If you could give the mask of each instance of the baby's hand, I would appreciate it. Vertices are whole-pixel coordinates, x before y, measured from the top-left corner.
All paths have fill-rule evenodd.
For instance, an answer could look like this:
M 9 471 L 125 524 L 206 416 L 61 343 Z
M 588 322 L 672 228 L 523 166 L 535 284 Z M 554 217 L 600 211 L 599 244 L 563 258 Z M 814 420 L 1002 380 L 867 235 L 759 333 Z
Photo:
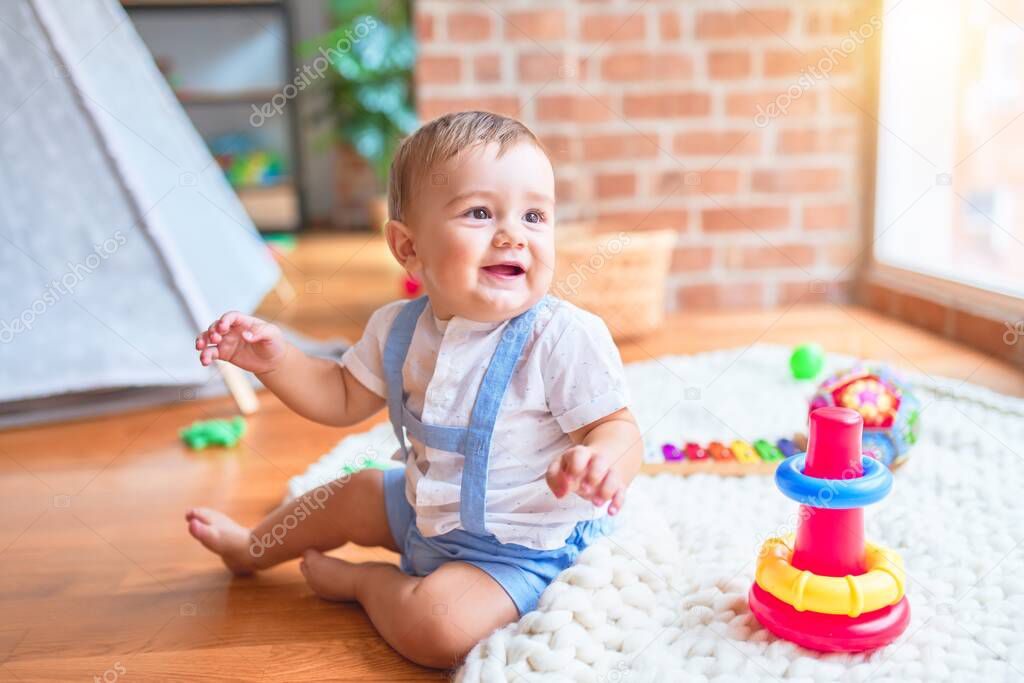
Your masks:
M 281 330 L 276 326 L 254 317 L 237 312 L 230 312 L 223 315 L 196 339 L 196 348 L 200 353 L 200 361 L 203 366 L 208 366 L 215 360 L 227 361 L 243 369 L 256 373 L 264 373 L 276 369 L 285 356 L 286 344 Z
M 608 515 L 616 515 L 623 505 L 626 489 L 616 471 L 611 467 L 612 463 L 611 459 L 586 446 L 576 445 L 567 450 L 549 466 L 546 475 L 547 483 L 558 499 L 574 492 L 581 497 L 592 502 L 596 506 L 600 506 L 611 499 L 608 509 Z

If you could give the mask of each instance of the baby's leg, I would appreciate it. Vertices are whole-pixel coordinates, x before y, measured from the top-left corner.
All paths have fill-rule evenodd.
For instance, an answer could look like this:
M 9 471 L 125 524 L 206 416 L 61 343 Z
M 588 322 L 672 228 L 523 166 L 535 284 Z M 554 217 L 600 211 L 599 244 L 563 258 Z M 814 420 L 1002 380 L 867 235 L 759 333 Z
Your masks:
M 477 642 L 497 629 L 517 619 L 518 612 L 510 597 L 493 578 L 473 565 L 461 562 L 449 562 L 425 577 L 410 577 L 393 565 L 384 563 L 351 563 L 310 551 L 304 554 L 302 569 L 308 583 L 321 597 L 334 600 L 356 600 L 362 605 L 382 637 L 402 655 L 419 664 L 439 668 L 450 668 L 459 663 Z
M 383 493 L 383 472 L 370 468 L 320 487 L 279 507 L 252 529 L 247 529 L 222 513 L 206 508 L 193 508 L 186 515 L 190 533 L 206 547 L 219 555 L 233 573 L 243 575 L 298 557 L 306 550 L 311 548 L 323 551 L 339 547 L 350 541 L 362 546 L 382 546 L 397 551 L 387 522 Z

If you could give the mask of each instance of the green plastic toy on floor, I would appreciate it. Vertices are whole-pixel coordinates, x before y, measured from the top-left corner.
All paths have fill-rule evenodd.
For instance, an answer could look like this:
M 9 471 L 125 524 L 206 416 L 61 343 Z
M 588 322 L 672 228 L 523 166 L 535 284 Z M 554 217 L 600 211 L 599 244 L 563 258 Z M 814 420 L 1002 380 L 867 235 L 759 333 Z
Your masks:
M 180 430 L 179 435 L 189 448 L 197 450 L 212 446 L 234 447 L 245 433 L 246 427 L 246 420 L 240 416 L 229 419 L 216 419 L 196 421 L 189 426 Z
M 199 450 L 212 446 L 220 446 L 230 448 L 236 446 L 246 431 L 246 420 L 240 416 L 229 419 L 220 419 L 202 420 L 194 422 L 189 426 L 180 430 L 178 434 L 190 449 Z M 343 473 L 349 475 L 364 469 L 373 469 L 386 470 L 397 465 L 389 461 L 379 461 L 365 457 L 355 464 L 348 464 L 343 467 Z
M 822 370 L 825 360 L 825 350 L 817 343 L 803 343 L 794 348 L 789 361 L 791 371 L 794 378 L 800 380 L 807 380 L 814 379 Z
M 387 470 L 400 465 L 392 461 L 379 461 L 369 458 L 364 458 L 355 464 L 347 464 L 342 467 L 342 473 L 350 475 L 365 469 L 370 469 Z

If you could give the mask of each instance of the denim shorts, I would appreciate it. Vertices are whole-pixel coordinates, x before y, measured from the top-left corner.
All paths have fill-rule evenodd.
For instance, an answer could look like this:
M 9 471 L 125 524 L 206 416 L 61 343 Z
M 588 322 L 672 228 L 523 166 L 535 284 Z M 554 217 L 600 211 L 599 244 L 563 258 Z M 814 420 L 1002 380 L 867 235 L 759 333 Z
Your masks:
M 563 547 L 551 550 L 532 549 L 522 545 L 501 543 L 492 535 L 483 536 L 458 529 L 439 536 L 424 537 L 415 524 L 415 512 L 405 496 L 405 468 L 400 467 L 384 471 L 384 495 L 387 518 L 393 538 L 401 554 L 401 571 L 412 576 L 426 576 L 447 562 L 460 561 L 476 566 L 492 577 L 509 595 L 521 616 L 534 609 L 543 590 L 565 569 L 571 566 L 583 550 L 594 541 L 613 530 L 613 519 L 607 516 L 598 519 L 579 522 L 567 539 Z

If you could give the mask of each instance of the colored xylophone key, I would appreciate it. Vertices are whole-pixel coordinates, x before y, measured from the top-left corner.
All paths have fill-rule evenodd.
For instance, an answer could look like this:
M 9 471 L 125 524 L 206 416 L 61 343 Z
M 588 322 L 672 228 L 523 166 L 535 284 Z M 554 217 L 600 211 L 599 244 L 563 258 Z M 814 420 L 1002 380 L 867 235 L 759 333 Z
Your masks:
M 662 453 L 665 461 L 668 462 L 679 461 L 684 459 L 684 453 L 676 446 L 670 443 L 665 443 L 662 447 Z
M 733 440 L 730 444 L 729 448 L 733 454 L 736 460 L 742 464 L 750 464 L 758 462 L 760 459 L 752 446 L 747 442 L 740 440 Z
M 798 450 L 798 452 L 804 452 L 807 450 L 808 442 L 808 438 L 806 434 L 800 433 L 799 432 L 794 434 L 792 439 Z
M 779 451 L 787 458 L 800 452 L 800 450 L 793 440 L 785 438 L 782 438 L 777 441 L 776 445 Z
M 689 460 L 706 460 L 709 456 L 708 452 L 696 442 L 687 442 L 684 448 L 685 457 Z
M 755 450 L 763 461 L 768 462 L 777 462 L 786 458 L 779 449 L 774 444 L 764 439 L 758 439 L 753 444 Z
M 718 461 L 734 459 L 734 455 L 730 449 L 720 442 L 714 441 L 708 445 L 707 450 L 711 458 Z

